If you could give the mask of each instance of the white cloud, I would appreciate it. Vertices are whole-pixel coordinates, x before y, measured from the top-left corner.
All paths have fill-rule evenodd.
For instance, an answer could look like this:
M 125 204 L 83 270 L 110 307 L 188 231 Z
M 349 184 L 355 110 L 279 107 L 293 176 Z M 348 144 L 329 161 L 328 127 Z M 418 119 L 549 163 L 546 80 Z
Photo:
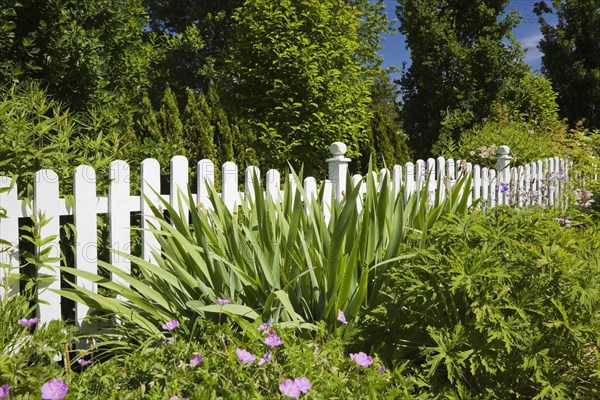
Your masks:
M 516 38 L 522 43 L 523 48 L 525 48 L 529 50 L 531 49 L 535 49 L 537 46 L 539 42 L 543 37 L 542 33 L 537 32 L 537 33 L 532 34 L 521 39 Z

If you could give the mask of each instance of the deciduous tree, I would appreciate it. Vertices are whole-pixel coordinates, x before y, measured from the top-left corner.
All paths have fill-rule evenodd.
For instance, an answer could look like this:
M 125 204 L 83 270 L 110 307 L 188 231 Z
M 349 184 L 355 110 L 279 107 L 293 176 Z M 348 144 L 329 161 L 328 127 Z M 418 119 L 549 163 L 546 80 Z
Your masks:
M 517 77 L 526 73 L 527 68 L 522 59 L 522 51 L 510 32 L 517 24 L 520 18 L 513 12 L 505 13 L 509 0 L 493 0 L 484 2 L 473 0 L 399 0 L 397 15 L 400 21 L 400 31 L 405 35 L 412 62 L 399 81 L 402 89 L 404 126 L 414 150 L 421 156 L 427 155 L 438 140 L 441 132 L 449 139 L 456 139 L 464 129 L 489 116 L 494 102 L 498 99 L 510 77 Z
M 349 157 L 357 156 L 361 141 L 365 139 L 365 129 L 369 119 L 369 79 L 365 75 L 358 53 L 362 48 L 358 31 L 360 25 L 361 11 L 357 6 L 342 0 L 284 0 L 275 2 L 268 0 L 247 0 L 234 16 L 236 38 L 229 61 L 229 79 L 227 89 L 231 102 L 240 115 L 258 129 L 258 153 L 269 166 L 285 167 L 288 160 L 297 165 L 304 162 L 310 173 L 323 163 L 313 164 L 314 159 L 322 160 L 328 156 L 328 147 L 331 142 L 341 140 L 349 145 Z
M 562 115 L 568 118 L 570 123 L 574 125 L 580 120 L 585 119 L 590 127 L 600 128 L 600 5 L 597 0 L 560 1 L 553 0 L 551 9 L 545 1 L 536 3 L 536 12 L 539 17 L 543 37 L 539 44 L 539 48 L 542 52 L 542 71 L 551 81 L 558 94 L 558 102 Z M 543 15 L 554 11 L 558 18 L 558 22 L 552 25 Z

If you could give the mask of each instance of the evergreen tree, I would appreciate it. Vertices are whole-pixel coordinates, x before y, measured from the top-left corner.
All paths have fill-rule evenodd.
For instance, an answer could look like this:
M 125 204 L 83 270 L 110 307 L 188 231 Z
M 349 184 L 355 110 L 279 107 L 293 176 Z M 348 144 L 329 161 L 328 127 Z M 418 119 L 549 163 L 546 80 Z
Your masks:
M 228 119 L 227 114 L 222 106 L 219 96 L 215 87 L 211 85 L 208 90 L 208 105 L 211 110 L 211 119 L 212 123 L 215 128 L 214 137 L 217 155 L 218 165 L 221 165 L 228 161 L 236 162 L 233 150 L 233 133 Z
M 382 72 L 379 77 L 375 80 L 371 90 L 372 102 L 370 107 L 372 112 L 371 127 L 374 151 L 377 156 L 377 164 L 383 166 L 383 160 L 389 169 L 396 164 L 403 164 L 410 161 L 410 157 L 407 145 L 401 125 L 399 105 L 396 100 L 396 90 L 388 75 Z
M 183 147 L 183 125 L 180 118 L 180 114 L 175 96 L 171 88 L 167 84 L 161 104 L 158 121 L 163 141 L 173 144 L 173 148 L 179 152 L 181 151 L 185 151 Z
M 141 108 L 138 114 L 138 118 L 136 122 L 136 127 L 137 135 L 141 140 L 149 139 L 157 143 L 162 141 L 162 135 L 160 130 L 156 113 L 151 103 L 150 99 L 146 96 L 143 96 L 141 104 Z
M 184 140 L 186 148 L 189 149 L 190 155 L 194 161 L 205 159 L 215 160 L 214 127 L 211 123 L 211 113 L 207 103 L 203 94 L 199 93 L 197 97 L 192 89 L 187 89 L 187 101 L 184 113 L 184 132 L 185 136 Z
M 406 44 L 411 53 L 412 63 L 405 71 L 400 81 L 403 103 L 403 123 L 413 149 L 421 156 L 427 156 L 443 132 L 444 140 L 456 140 L 462 131 L 492 114 L 493 105 L 505 89 L 506 82 L 511 82 L 511 77 L 520 77 L 529 70 L 522 60 L 522 51 L 510 32 L 520 20 L 514 12 L 505 13 L 509 0 L 493 0 L 484 2 L 473 0 L 399 0 L 397 15 L 400 21 L 400 30 L 406 37 Z
M 552 4 L 559 20 L 556 25 L 548 23 L 542 15 L 554 11 L 543 1 L 536 4 L 536 12 L 539 17 L 543 39 L 539 42 L 539 47 L 543 54 L 542 59 L 542 71 L 551 81 L 558 94 L 558 102 L 562 115 L 568 118 L 570 123 L 574 125 L 584 118 L 590 127 L 600 128 L 600 6 L 597 0 L 558 1 L 554 0 Z

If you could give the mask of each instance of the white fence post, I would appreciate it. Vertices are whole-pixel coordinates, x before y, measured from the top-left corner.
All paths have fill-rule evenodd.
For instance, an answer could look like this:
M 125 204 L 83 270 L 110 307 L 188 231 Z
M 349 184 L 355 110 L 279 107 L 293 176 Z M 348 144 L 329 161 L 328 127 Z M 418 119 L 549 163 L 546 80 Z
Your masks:
M 328 170 L 328 180 L 332 183 L 336 204 L 339 204 L 342 200 L 345 194 L 346 186 L 346 179 L 348 171 L 348 164 L 351 160 L 348 158 L 344 157 L 347 150 L 347 148 L 345 144 L 341 142 L 335 142 L 330 145 L 331 158 L 326 159 L 326 161 L 329 165 Z

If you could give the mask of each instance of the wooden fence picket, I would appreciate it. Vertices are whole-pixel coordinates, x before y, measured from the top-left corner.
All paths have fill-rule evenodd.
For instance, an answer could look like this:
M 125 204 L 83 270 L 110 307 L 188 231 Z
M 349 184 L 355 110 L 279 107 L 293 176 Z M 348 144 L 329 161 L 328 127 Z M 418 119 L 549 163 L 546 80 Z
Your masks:
M 189 163 L 187 158 L 183 156 L 175 156 L 171 158 L 170 165 L 170 204 L 183 220 L 189 222 L 188 192 L 189 180 Z
M 131 252 L 130 202 L 130 168 L 128 164 L 121 160 L 110 162 L 109 178 L 110 178 L 108 211 L 109 215 L 110 243 L 110 263 L 124 272 L 129 274 L 131 270 L 131 262 L 128 256 Z M 126 281 L 117 276 L 112 276 L 113 281 L 127 287 Z
M 271 198 L 273 202 L 280 202 L 282 197 L 281 194 L 280 184 L 281 186 L 280 177 L 280 173 L 275 169 L 269 169 L 266 174 L 266 186 L 265 184 L 267 194 Z
M 37 311 L 40 323 L 46 323 L 55 319 L 61 319 L 61 296 L 52 290 L 61 290 L 61 275 L 58 267 L 60 263 L 60 245 L 59 178 L 53 170 L 45 169 L 35 172 L 33 208 L 33 215 L 39 228 L 39 237 L 46 243 L 36 248 L 37 255 L 48 260 L 38 270 L 38 276 L 41 280 L 38 284 L 38 296 L 39 306 Z
M 73 185 L 74 203 L 75 249 L 75 268 L 79 270 L 88 272 L 93 274 L 97 273 L 98 248 L 97 247 L 97 216 L 96 212 L 90 212 L 91 210 L 95 211 L 97 203 L 96 184 L 96 172 L 91 166 L 83 165 L 75 168 Z M 75 305 L 75 319 L 80 327 L 89 312 L 88 306 L 77 302 Z M 98 291 L 95 283 L 87 279 L 79 277 L 75 277 L 75 283 L 79 286 L 95 293 Z
M 141 234 L 142 256 L 144 260 L 151 262 L 155 262 L 152 251 L 160 252 L 161 248 L 157 239 L 153 233 L 149 230 L 153 226 L 158 229 L 158 224 L 150 207 L 153 206 L 160 210 L 165 208 L 159 199 L 161 188 L 160 163 L 155 159 L 144 159 L 141 165 L 141 188 L 140 192 Z
M 306 198 L 304 201 L 304 210 L 307 216 L 310 215 L 310 211 L 312 202 L 316 200 L 318 196 L 317 185 L 316 179 L 313 177 L 308 177 L 304 179 L 304 185 L 303 185 Z
M 404 184 L 405 188 L 404 199 L 406 203 L 410 197 L 415 191 L 415 184 L 414 167 L 413 163 L 409 162 L 405 164 L 406 173 L 405 174 L 405 182 Z
M 222 167 L 222 199 L 224 203 L 228 210 L 232 213 L 234 212 L 234 208 L 238 205 L 239 198 L 238 193 L 238 172 L 237 165 L 232 162 L 225 162 Z
M 207 159 L 203 159 L 197 163 L 197 196 L 196 201 L 198 206 L 210 210 L 215 210 L 211 202 L 210 197 L 209 188 L 214 186 L 215 178 L 214 180 L 215 171 L 213 162 Z

